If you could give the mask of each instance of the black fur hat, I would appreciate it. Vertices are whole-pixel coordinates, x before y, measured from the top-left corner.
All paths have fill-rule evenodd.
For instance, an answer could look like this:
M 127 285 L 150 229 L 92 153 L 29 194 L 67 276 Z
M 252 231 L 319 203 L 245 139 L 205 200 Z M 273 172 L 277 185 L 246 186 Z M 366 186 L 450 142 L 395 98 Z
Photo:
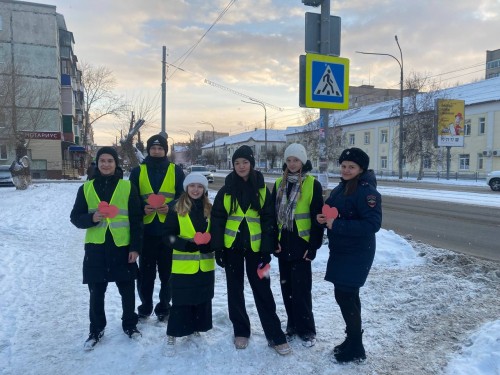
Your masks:
M 343 162 L 344 161 L 351 161 L 357 163 L 365 172 L 368 168 L 369 164 L 369 156 L 362 150 L 358 148 L 352 147 L 354 148 L 345 149 L 342 153 L 339 158 L 339 164 Z

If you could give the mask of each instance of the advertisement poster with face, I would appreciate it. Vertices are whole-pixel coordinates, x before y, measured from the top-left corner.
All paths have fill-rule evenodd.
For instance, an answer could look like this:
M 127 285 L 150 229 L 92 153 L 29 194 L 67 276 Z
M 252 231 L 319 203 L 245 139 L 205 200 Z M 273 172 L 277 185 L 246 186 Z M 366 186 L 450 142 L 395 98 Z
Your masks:
M 462 100 L 451 100 L 439 99 L 436 101 L 437 119 L 437 146 L 463 146 L 464 142 L 464 124 L 465 102 Z

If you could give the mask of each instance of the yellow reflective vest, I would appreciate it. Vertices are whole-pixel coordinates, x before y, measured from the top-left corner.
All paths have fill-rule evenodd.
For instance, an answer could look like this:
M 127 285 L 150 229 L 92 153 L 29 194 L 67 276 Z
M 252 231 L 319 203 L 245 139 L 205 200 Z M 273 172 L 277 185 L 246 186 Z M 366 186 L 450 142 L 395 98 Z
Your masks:
M 173 249 L 172 262 L 172 274 L 195 274 L 200 270 L 203 272 L 215 271 L 215 260 L 213 251 L 209 253 L 191 252 L 186 252 Z M 188 214 L 184 215 L 186 216 L 177 215 L 180 229 L 179 237 L 189 240 L 193 239 L 196 233 L 196 231 Z M 209 220 L 207 231 L 209 231 L 210 226 L 210 222 Z
M 165 198 L 165 204 L 169 203 L 174 199 L 175 195 L 175 164 L 170 163 L 163 181 L 158 193 L 159 195 L 163 195 Z M 147 167 L 144 163 L 140 165 L 139 183 L 139 187 L 141 198 L 147 203 L 149 195 L 154 194 L 149 178 L 147 171 Z M 154 219 L 155 215 L 158 215 L 160 222 L 164 223 L 166 218 L 166 214 L 160 214 L 156 212 L 144 216 L 143 220 L 144 224 L 150 224 Z
M 226 248 L 230 248 L 234 242 L 241 222 L 245 219 L 247 223 L 250 235 L 250 242 L 252 251 L 256 252 L 260 251 L 262 229 L 261 229 L 259 212 L 249 207 L 244 213 L 238 203 L 236 211 L 230 215 L 231 195 L 225 193 L 224 200 L 224 206 L 228 215 L 225 228 L 224 239 L 224 245 Z M 259 189 L 260 201 L 261 207 L 263 206 L 266 197 L 267 191 L 266 187 Z
M 314 184 L 314 177 L 308 174 L 303 181 L 300 196 L 297 202 L 294 213 L 294 220 L 297 226 L 298 231 L 298 235 L 309 243 L 311 226 L 310 209 L 311 201 L 312 203 Z M 276 192 L 282 182 L 282 176 L 275 181 Z M 278 223 L 279 239 L 281 236 L 282 225 Z
M 118 214 L 113 218 L 108 218 L 104 219 L 97 225 L 86 230 L 85 243 L 103 244 L 105 241 L 106 233 L 109 228 L 116 246 L 125 246 L 130 244 L 130 226 L 128 212 L 128 204 L 131 188 L 131 182 L 120 179 L 114 191 L 109 205 L 114 205 L 119 209 Z M 83 188 L 88 207 L 88 212 L 93 213 L 98 210 L 98 206 L 101 201 L 94 188 L 94 180 L 84 182 Z

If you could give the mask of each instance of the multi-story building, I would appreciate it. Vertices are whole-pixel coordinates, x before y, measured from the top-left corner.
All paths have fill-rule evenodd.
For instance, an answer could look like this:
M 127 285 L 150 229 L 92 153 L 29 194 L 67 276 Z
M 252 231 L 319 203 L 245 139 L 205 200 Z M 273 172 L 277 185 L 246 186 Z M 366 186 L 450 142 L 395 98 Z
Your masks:
M 487 79 L 491 78 L 498 77 L 500 76 L 500 49 L 495 50 L 491 51 L 486 51 L 486 65 L 485 78 Z
M 85 150 L 79 146 L 79 128 L 83 120 L 81 108 L 82 98 L 81 75 L 76 67 L 77 59 L 73 52 L 74 39 L 72 33 L 67 30 L 63 16 L 57 13 L 56 6 L 9 0 L 0 0 L 0 83 L 3 87 L 0 92 L 0 164 L 10 164 L 16 157 L 16 149 L 21 143 L 26 146 L 28 155 L 31 160 L 31 170 L 33 178 L 54 178 L 75 177 L 83 173 Z

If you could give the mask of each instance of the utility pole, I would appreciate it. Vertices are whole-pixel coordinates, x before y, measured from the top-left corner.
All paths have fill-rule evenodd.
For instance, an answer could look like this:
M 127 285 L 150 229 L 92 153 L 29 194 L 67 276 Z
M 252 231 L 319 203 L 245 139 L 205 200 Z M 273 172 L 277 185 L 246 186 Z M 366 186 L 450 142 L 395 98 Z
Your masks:
M 160 134 L 167 139 L 168 135 L 166 131 L 165 116 L 166 118 L 166 46 L 163 46 L 162 67 L 162 92 L 161 115 L 161 130 Z
M 330 0 L 324 0 L 321 4 L 321 18 L 320 49 L 320 54 L 329 55 L 331 50 L 330 42 Z M 319 165 L 321 172 L 328 173 L 328 145 L 329 123 L 330 110 L 326 109 L 320 109 L 320 117 L 322 124 L 319 126 L 323 128 L 323 134 L 324 138 L 322 142 L 321 138 L 319 143 L 324 142 L 322 150 L 324 150 L 319 160 L 324 162 Z

